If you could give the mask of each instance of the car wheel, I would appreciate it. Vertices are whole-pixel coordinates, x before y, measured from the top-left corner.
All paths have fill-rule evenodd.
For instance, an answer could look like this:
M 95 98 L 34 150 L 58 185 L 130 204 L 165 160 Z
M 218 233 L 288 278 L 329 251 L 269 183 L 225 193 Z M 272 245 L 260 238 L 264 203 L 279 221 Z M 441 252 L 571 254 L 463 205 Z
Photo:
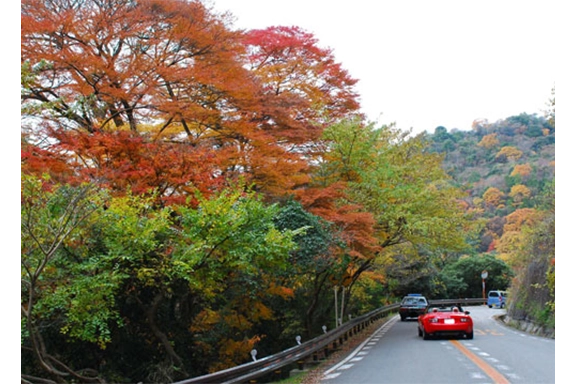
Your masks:
M 428 340 L 432 338 L 431 337 L 432 335 L 428 333 L 424 330 L 423 333 L 423 338 L 424 340 Z
M 492 308 L 492 305 L 488 305 L 488 308 Z
M 422 330 L 419 328 L 418 329 L 418 336 L 421 337 L 423 336 Z
M 470 340 L 474 338 L 474 333 L 472 330 L 470 333 L 466 333 L 466 338 Z
M 401 315 L 401 321 L 405 321 L 406 319 L 406 317 Z

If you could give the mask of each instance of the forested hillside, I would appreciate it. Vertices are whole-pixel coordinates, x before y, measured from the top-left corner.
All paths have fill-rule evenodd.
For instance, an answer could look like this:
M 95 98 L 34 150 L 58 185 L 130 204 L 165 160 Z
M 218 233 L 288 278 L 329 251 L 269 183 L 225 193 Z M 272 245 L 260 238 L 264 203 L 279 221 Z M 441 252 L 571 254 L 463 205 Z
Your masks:
M 546 190 L 547 185 L 554 180 L 555 160 L 555 126 L 546 116 L 523 114 L 491 123 L 484 121 L 475 121 L 472 131 L 462 131 L 456 130 L 449 132 L 443 127 L 437 127 L 434 133 L 429 135 L 431 151 L 444 154 L 443 167 L 452 178 L 467 190 L 467 204 L 480 212 L 479 216 L 489 220 L 482 234 L 481 241 L 477 248 L 477 252 L 485 252 L 493 250 L 497 240 L 502 237 L 506 217 L 515 212 L 518 215 L 536 207 Z
M 546 293 L 538 307 L 519 300 L 518 314 L 553 322 L 554 121 L 524 114 L 493 124 L 478 123 L 473 132 L 449 132 L 439 127 L 434 134 L 413 135 L 392 125 L 378 126 L 361 115 L 355 80 L 311 34 L 297 27 L 276 26 L 260 30 L 234 30 L 228 16 L 216 13 L 199 0 L 22 0 L 21 5 L 21 369 L 22 383 L 104 383 L 173 382 L 251 361 L 252 348 L 261 358 L 294 345 L 296 335 L 308 340 L 345 321 L 418 290 L 431 298 L 481 296 L 478 280 L 481 271 L 490 270 L 490 286 L 505 289 L 513 282 L 520 298 L 531 297 L 533 288 Z
M 445 154 L 443 166 L 455 181 L 467 190 L 466 204 L 469 210 L 474 211 L 478 221 L 484 223 L 475 244 L 475 250 L 478 254 L 493 255 L 502 260 L 514 271 L 515 276 L 510 287 L 491 284 L 489 289 L 509 289 L 511 296 L 509 314 L 510 318 L 534 322 L 543 328 L 543 332 L 553 335 L 554 323 L 555 252 L 554 242 L 555 204 L 554 194 L 555 176 L 555 100 L 554 95 L 548 106 L 547 116 L 530 115 L 525 113 L 492 123 L 476 120 L 471 131 L 448 131 L 443 127 L 437 127 L 434 133 L 429 135 L 430 151 Z

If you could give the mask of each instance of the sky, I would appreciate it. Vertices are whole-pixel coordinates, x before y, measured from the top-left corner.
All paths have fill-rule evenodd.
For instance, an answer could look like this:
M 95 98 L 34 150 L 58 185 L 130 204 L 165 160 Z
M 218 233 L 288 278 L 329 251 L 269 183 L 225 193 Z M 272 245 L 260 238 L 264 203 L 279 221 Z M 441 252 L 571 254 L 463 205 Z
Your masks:
M 476 119 L 485 119 L 492 122 L 523 113 L 543 115 L 556 81 L 555 61 L 552 54 L 556 39 L 559 8 L 554 1 L 466 1 L 310 0 L 209 0 L 218 12 L 229 11 L 235 18 L 234 29 L 260 29 L 272 26 L 298 26 L 317 37 L 319 47 L 331 49 L 334 56 L 358 83 L 356 89 L 360 95 L 362 110 L 370 121 L 382 124 L 396 123 L 398 128 L 433 132 L 438 125 L 450 129 L 469 130 Z

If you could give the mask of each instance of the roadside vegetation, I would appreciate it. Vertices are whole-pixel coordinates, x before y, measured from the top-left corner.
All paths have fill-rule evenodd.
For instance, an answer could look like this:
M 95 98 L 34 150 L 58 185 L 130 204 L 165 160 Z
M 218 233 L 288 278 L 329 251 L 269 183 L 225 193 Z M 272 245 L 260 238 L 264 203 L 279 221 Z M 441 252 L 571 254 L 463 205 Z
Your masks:
M 254 348 L 260 358 L 293 346 L 296 335 L 307 341 L 337 323 L 398 300 L 408 292 L 420 292 L 431 298 L 482 297 L 480 274 L 488 270 L 487 289 L 510 289 L 510 314 L 554 327 L 554 111 L 547 118 L 524 114 L 493 123 L 477 121 L 470 132 L 437 127 L 434 133 L 413 134 L 391 124 L 379 126 L 361 116 L 356 81 L 312 35 L 298 27 L 277 27 L 248 31 L 236 31 L 227 15 L 217 14 L 202 2 L 178 0 L 22 0 L 21 9 L 21 368 L 23 383 L 105 383 L 172 382 L 249 362 Z

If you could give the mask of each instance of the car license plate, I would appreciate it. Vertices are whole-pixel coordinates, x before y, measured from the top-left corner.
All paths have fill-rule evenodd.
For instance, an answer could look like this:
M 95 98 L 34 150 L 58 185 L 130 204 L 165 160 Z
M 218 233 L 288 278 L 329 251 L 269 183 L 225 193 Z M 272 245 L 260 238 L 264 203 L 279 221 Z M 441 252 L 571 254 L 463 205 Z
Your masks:
M 455 320 L 453 319 L 445 319 L 444 322 L 446 324 L 454 324 L 455 322 Z

